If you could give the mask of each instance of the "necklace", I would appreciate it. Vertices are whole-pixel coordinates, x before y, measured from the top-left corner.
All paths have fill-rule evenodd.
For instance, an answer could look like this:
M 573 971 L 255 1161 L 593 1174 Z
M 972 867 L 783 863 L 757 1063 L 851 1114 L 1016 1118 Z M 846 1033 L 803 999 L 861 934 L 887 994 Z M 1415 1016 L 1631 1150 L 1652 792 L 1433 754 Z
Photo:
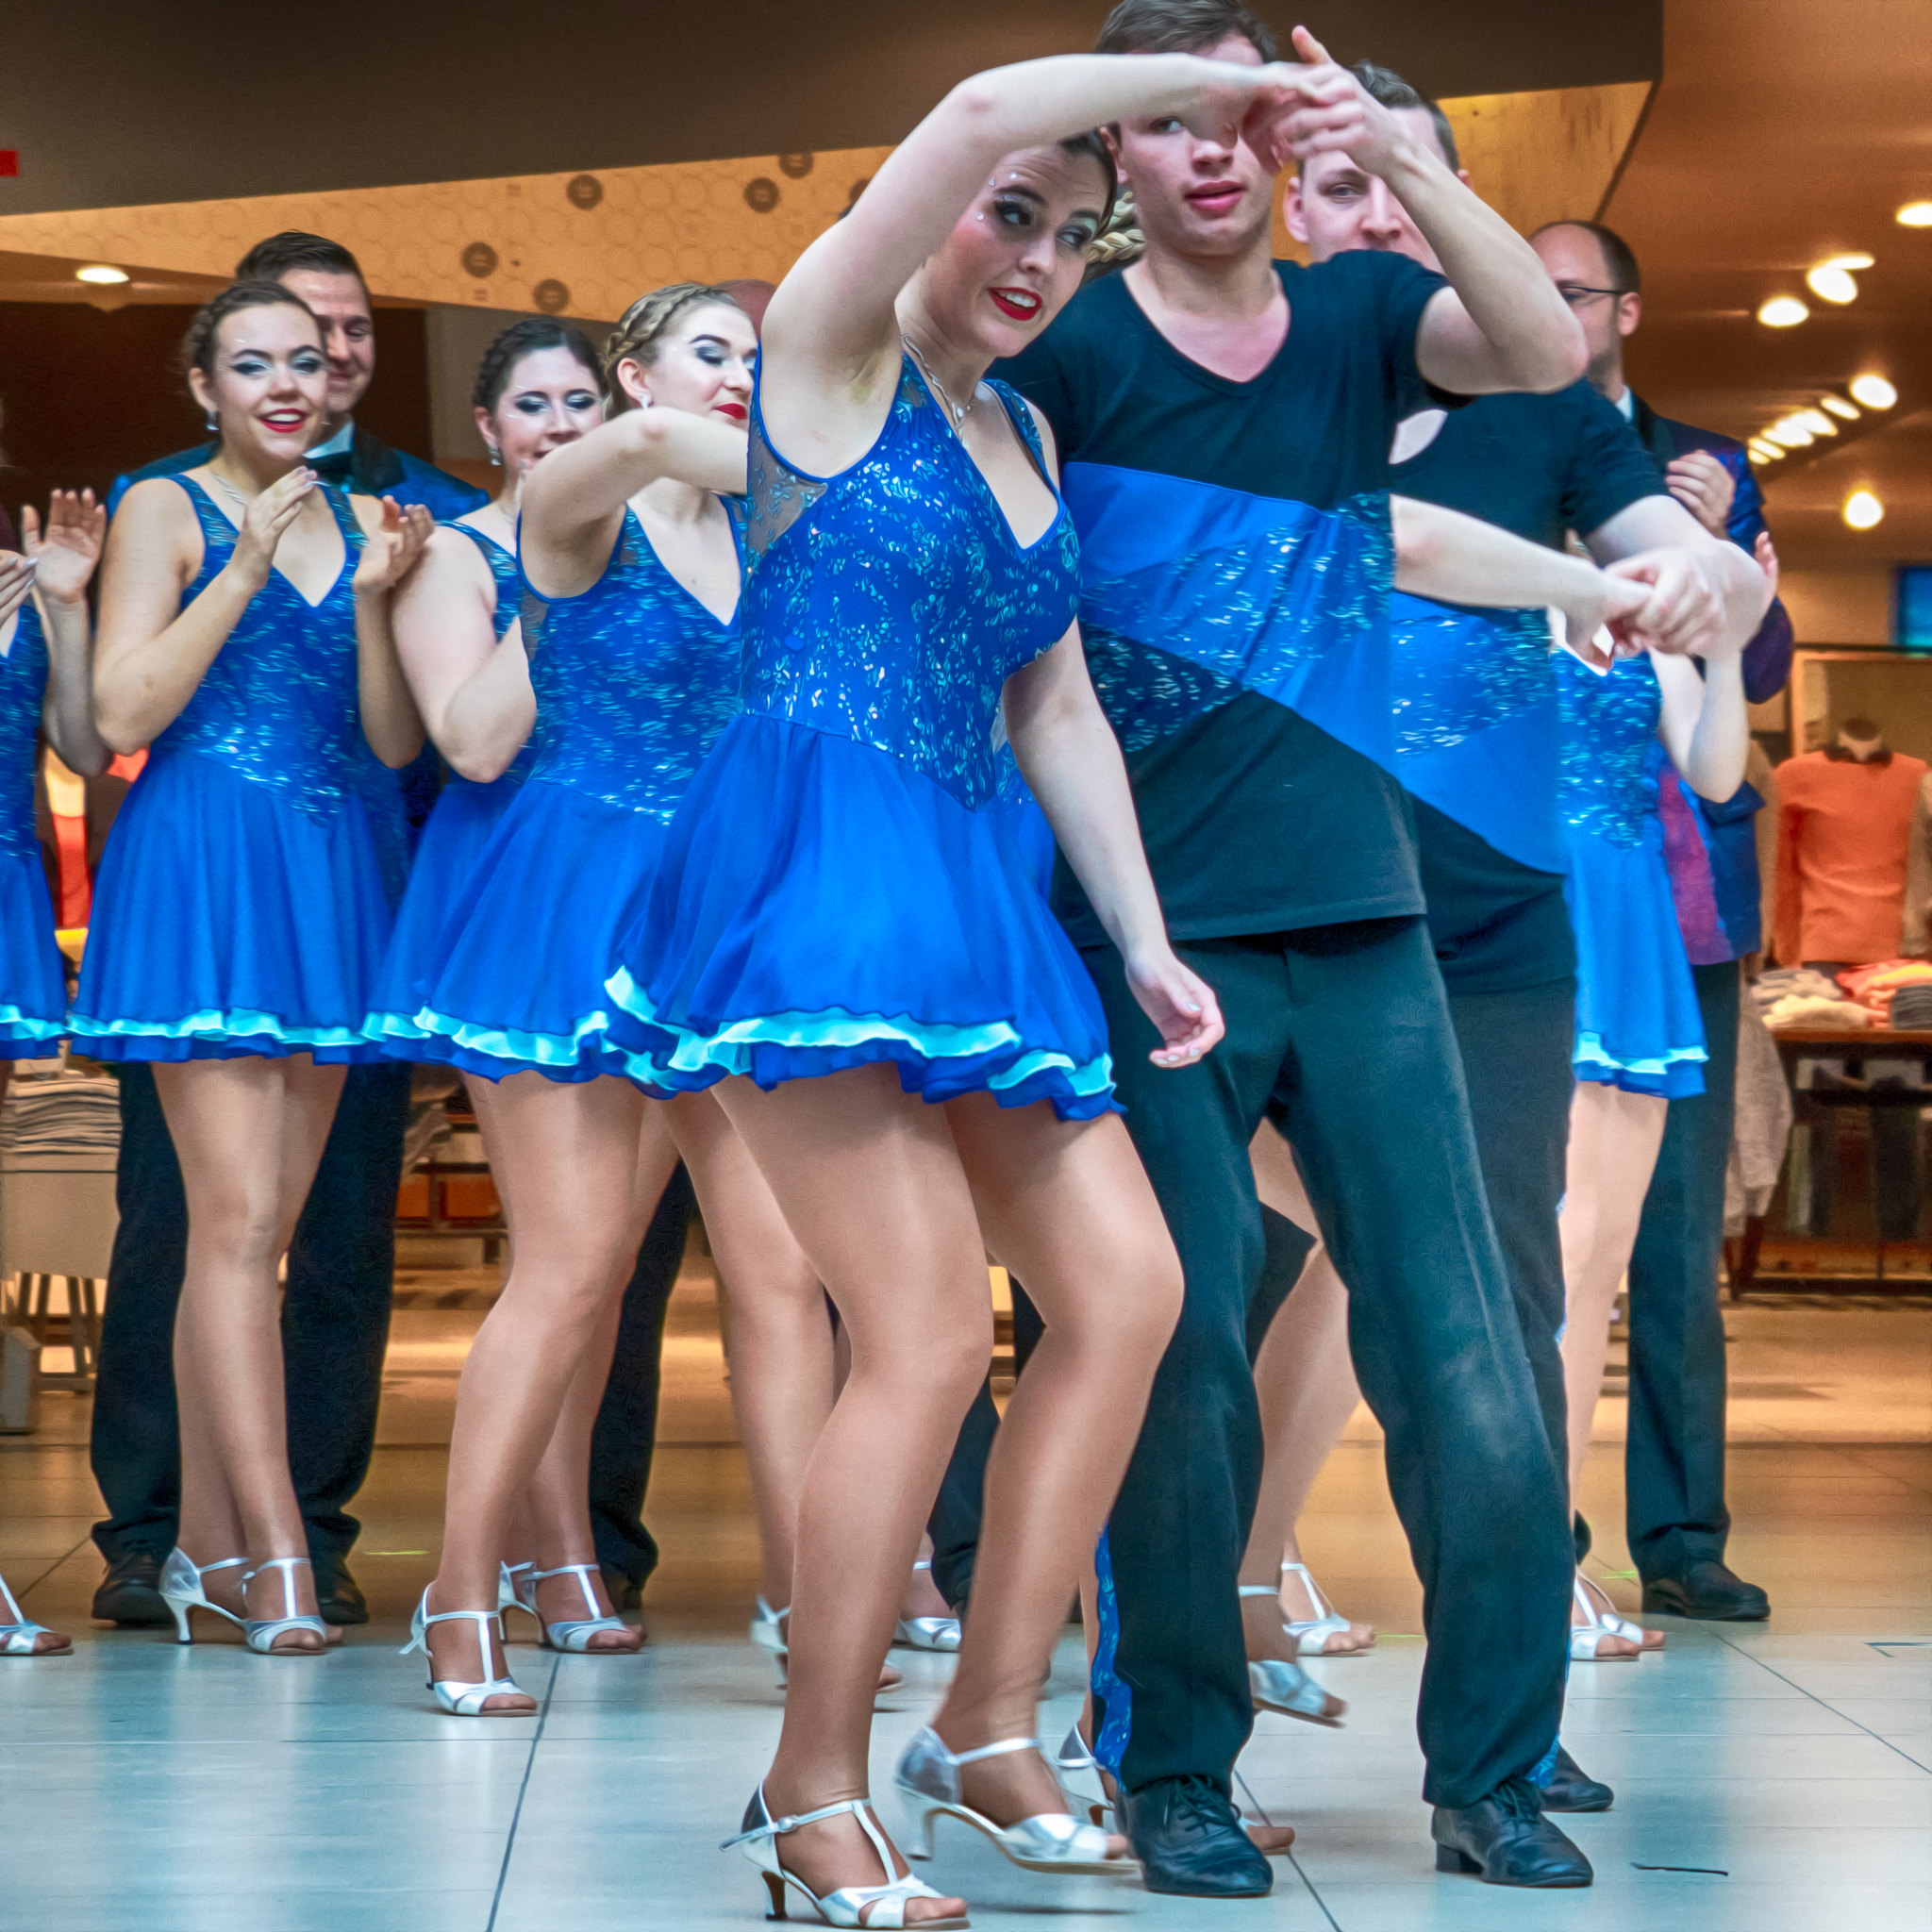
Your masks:
M 943 384 L 932 370 L 916 343 L 902 334 L 902 341 L 929 385 L 937 393 L 950 416 L 956 434 L 962 428 L 964 419 L 976 398 L 976 388 L 974 395 L 963 408 L 956 404 Z
M 244 496 L 221 475 L 210 462 L 207 467 L 207 473 L 209 478 L 223 493 L 226 495 L 245 518 L 250 500 Z

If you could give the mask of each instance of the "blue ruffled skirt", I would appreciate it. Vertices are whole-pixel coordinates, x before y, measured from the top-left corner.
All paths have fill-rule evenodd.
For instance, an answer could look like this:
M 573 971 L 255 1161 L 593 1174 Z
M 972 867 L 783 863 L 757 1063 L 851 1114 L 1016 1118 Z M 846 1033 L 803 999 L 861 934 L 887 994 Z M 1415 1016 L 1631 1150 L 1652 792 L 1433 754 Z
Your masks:
M 273 788 L 192 751 L 153 757 L 120 809 L 97 877 L 88 946 L 69 1029 L 80 1050 L 98 1058 L 164 1061 L 312 1054 L 318 1061 L 339 1063 L 376 1058 L 361 1028 L 390 932 L 391 912 L 368 806 L 353 791 L 325 821 L 298 809 Z
M 1563 831 L 1568 868 L 1566 891 L 1578 949 L 1576 1031 L 1573 1058 L 1575 1077 L 1669 1099 L 1704 1092 L 1705 1037 L 1700 1008 L 1670 889 L 1659 823 L 1653 816 L 1639 845 L 1624 845 L 1566 824 Z
M 25 854 L 0 853 L 0 1060 L 49 1058 L 58 1054 L 59 1037 L 65 1033 L 66 993 L 63 960 L 54 939 L 55 920 L 43 865 L 37 849 Z
M 531 1070 L 558 1081 L 577 1082 L 626 1071 L 626 1060 L 605 1041 L 614 1008 L 604 984 L 617 957 L 619 939 L 641 910 L 667 829 L 662 820 L 534 777 L 517 791 L 451 903 L 419 1004 L 401 1024 L 372 1014 L 371 1029 L 396 1058 L 439 1060 L 494 1080 Z
M 502 819 L 521 790 L 521 781 L 506 777 L 486 785 L 451 774 L 424 824 L 374 996 L 366 1031 L 384 1042 L 425 1038 L 414 1022 L 442 965 L 456 910 Z
M 763 714 L 743 713 L 729 723 L 679 807 L 644 913 L 624 940 L 609 991 L 629 1017 L 611 1037 L 631 1055 L 632 1076 L 660 1092 L 705 1089 L 728 1074 L 750 1075 L 762 1089 L 874 1062 L 895 1062 L 904 1090 L 933 1103 L 985 1090 L 1006 1107 L 1049 1099 L 1061 1119 L 1090 1119 L 1113 1108 L 1105 1022 L 1091 977 L 1048 907 L 1010 811 L 970 808 L 900 759 L 870 746 Z

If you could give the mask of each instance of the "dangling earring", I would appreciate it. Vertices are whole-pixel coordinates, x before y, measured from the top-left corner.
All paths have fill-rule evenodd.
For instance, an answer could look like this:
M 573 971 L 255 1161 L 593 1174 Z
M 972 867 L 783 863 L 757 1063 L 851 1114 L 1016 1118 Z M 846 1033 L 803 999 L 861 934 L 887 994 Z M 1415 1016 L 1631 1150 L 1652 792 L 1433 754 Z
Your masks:
M 205 421 L 206 431 L 210 435 L 218 435 L 220 427 L 219 421 L 213 414 L 208 414 Z
M 501 466 L 501 457 L 499 447 L 494 443 L 486 441 L 490 463 L 493 466 Z

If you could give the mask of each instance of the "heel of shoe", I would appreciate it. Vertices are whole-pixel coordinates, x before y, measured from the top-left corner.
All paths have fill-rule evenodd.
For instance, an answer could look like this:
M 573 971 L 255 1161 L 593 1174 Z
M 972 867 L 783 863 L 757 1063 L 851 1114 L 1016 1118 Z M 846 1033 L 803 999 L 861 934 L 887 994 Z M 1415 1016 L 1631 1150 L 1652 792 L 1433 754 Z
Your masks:
M 1477 1861 L 1457 1848 L 1439 1844 L 1436 1853 L 1436 1870 L 1441 1873 L 1480 1874 L 1481 1868 Z
M 768 1921 L 783 1922 L 787 1920 L 786 1900 L 786 1885 L 783 1878 L 770 1872 L 764 1872 L 762 1875 L 769 1894 L 770 1906 L 767 1915 Z
M 191 1624 L 192 1606 L 173 1598 L 163 1598 L 173 1617 L 176 1631 L 176 1643 L 182 1645 L 190 1645 L 192 1641 Z
M 934 1822 L 941 1813 L 940 1807 L 923 1806 L 913 1809 L 913 1837 L 902 1848 L 908 1859 L 930 1860 L 934 1855 Z

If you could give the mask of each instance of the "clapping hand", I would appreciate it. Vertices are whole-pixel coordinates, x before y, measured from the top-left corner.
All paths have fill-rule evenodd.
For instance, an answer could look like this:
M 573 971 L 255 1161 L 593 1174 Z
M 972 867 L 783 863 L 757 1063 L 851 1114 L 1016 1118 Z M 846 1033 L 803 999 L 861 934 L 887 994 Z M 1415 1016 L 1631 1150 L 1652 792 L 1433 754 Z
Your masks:
M 55 491 L 50 498 L 44 533 L 37 511 L 30 504 L 22 509 L 24 549 L 34 569 L 34 580 L 42 594 L 58 603 L 72 604 L 81 601 L 103 552 L 108 520 L 105 507 L 96 503 L 92 491 Z
M 382 525 L 378 530 L 368 535 L 353 581 L 354 591 L 360 596 L 383 595 L 394 590 L 408 574 L 422 555 L 434 527 L 434 520 L 424 506 L 399 507 L 391 497 L 382 498 Z
M 280 540 L 291 525 L 319 482 L 314 472 L 299 464 L 248 502 L 241 522 L 231 564 L 256 591 L 267 584 Z

